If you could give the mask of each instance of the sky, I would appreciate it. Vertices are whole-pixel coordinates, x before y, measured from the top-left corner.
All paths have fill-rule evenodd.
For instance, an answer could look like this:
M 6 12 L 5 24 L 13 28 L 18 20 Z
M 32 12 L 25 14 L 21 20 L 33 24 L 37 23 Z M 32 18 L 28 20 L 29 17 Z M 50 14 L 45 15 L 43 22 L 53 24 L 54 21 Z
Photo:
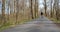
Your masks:
M 44 7 L 43 4 L 43 0 L 39 0 L 39 6 L 40 8 Z

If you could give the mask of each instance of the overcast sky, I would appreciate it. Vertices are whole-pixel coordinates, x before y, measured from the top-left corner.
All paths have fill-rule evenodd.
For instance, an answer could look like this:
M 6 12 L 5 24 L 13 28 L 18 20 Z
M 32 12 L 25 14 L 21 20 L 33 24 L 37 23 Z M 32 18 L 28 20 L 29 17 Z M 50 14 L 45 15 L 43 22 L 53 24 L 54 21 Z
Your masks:
M 43 4 L 43 0 L 39 0 L 39 6 L 40 8 L 44 7 Z

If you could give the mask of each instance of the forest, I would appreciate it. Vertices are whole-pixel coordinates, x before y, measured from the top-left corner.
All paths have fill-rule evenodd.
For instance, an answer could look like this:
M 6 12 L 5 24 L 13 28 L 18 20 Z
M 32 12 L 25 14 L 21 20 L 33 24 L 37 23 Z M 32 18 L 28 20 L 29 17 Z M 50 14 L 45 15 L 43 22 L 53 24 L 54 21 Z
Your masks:
M 60 25 L 60 0 L 43 0 L 43 4 L 42 2 L 43 7 L 41 9 L 40 6 L 41 8 L 40 0 L 0 0 L 0 28 L 2 29 L 6 28 L 7 27 L 13 26 L 21 24 L 25 24 L 24 23 L 29 21 L 35 19 L 39 18 L 41 16 L 40 13 L 43 12 L 44 16 L 48 18 L 54 22 L 55 23 Z M 4 28 L 2 28 L 2 27 L 3 27 Z

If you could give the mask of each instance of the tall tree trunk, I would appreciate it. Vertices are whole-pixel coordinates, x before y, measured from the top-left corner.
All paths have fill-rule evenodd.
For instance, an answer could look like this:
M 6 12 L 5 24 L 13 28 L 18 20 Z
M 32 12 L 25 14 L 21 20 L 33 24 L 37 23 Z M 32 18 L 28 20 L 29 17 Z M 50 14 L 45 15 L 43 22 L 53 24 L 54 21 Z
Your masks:
M 19 0 L 15 0 L 17 1 L 17 5 L 16 8 L 17 6 L 16 17 L 16 22 L 18 25 L 18 20 L 19 8 Z
M 6 21 L 5 20 L 5 0 L 2 0 L 2 21 L 4 25 Z
M 37 18 L 38 16 L 38 0 L 36 2 L 36 11 L 37 9 L 36 13 Z
M 47 9 L 46 0 L 44 0 L 45 5 L 44 3 L 45 12 L 45 16 L 47 16 L 46 9 Z
M 9 19 L 9 14 L 10 16 L 9 12 L 10 6 L 10 1 L 8 1 L 8 21 Z
M 35 19 L 36 17 L 36 0 L 35 1 L 35 8 L 34 6 L 35 10 Z
M 52 0 L 51 1 L 51 5 L 50 3 L 51 7 L 51 18 L 52 16 Z
M 16 0 L 14 0 L 14 16 L 16 13 Z
M 55 3 L 53 5 L 53 17 L 54 19 L 54 15 Z
M 55 8 L 56 14 L 56 18 L 58 21 L 58 15 L 59 11 L 58 13 L 59 9 L 58 4 L 59 6 L 58 1 L 59 0 L 55 0 L 54 2 L 55 4 Z
M 34 19 L 33 14 L 32 4 L 32 0 L 31 1 L 31 15 L 32 19 Z
M 57 8 L 56 12 L 57 20 L 59 20 L 59 0 L 57 0 Z
M 38 0 L 35 0 L 35 19 L 38 15 Z

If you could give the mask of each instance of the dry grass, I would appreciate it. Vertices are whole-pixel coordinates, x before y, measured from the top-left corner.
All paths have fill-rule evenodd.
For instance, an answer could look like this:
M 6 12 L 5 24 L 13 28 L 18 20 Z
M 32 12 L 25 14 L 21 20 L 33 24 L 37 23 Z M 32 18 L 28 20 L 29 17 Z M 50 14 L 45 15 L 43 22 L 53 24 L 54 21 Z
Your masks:
M 13 27 L 18 24 L 20 25 L 26 23 L 24 22 L 29 22 L 27 21 L 32 20 L 31 17 L 31 11 L 27 10 L 25 11 L 22 13 L 23 12 L 19 12 L 17 22 L 16 21 L 16 14 L 13 14 L 9 15 L 9 21 L 8 19 L 8 15 L 5 15 L 6 21 L 6 23 L 1 26 L 0 29 L 1 30 L 11 27 Z M 35 16 L 35 15 L 34 14 L 34 16 Z M 38 19 L 38 16 L 37 17 Z
M 53 21 L 55 22 L 53 23 L 60 23 L 60 20 L 58 20 L 54 18 L 49 18 Z
M 9 21 L 8 19 L 8 15 L 5 15 L 6 21 L 6 23 L 1 26 L 0 29 L 1 30 L 8 28 L 11 26 L 13 27 L 17 24 L 21 24 L 19 25 L 23 24 L 28 21 L 31 20 L 31 15 L 29 14 L 29 10 L 28 12 L 22 13 L 21 12 L 18 16 L 18 19 L 17 20 L 18 20 L 16 24 L 16 14 L 15 15 L 13 14 L 9 15 Z M 1 21 L 0 20 L 0 22 L 1 22 Z
M 52 21 L 59 27 L 60 27 L 60 20 L 58 20 L 55 18 L 51 18 L 47 17 Z

